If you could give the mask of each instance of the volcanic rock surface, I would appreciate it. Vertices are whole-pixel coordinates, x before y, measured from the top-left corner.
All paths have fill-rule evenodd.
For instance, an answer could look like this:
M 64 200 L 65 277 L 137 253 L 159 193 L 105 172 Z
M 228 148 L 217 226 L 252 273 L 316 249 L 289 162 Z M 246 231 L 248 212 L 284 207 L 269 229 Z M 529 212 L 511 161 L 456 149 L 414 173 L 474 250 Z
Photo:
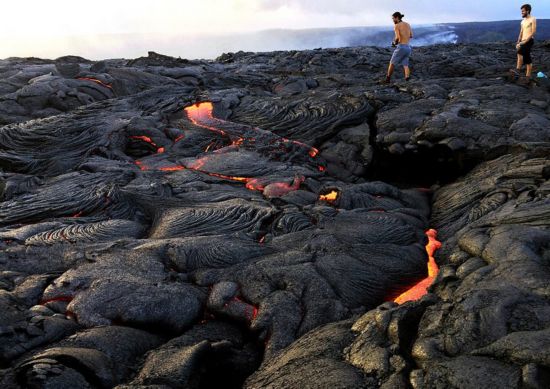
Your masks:
M 0 61 L 0 387 L 5 388 L 263 388 L 448 388 L 542 388 L 550 386 L 550 84 L 546 79 L 520 83 L 508 79 L 507 70 L 514 62 L 513 45 L 496 44 L 429 47 L 414 50 L 413 81 L 379 85 L 391 51 L 369 47 L 266 53 L 228 53 L 213 61 L 190 61 L 151 53 L 143 59 L 92 61 L 70 56 L 52 60 L 12 58 Z M 420 299 L 398 305 L 392 301 L 428 276 L 427 230 L 436 229 L 442 247 L 434 254 L 440 269 L 429 292 Z M 550 64 L 549 42 L 536 44 L 535 63 Z

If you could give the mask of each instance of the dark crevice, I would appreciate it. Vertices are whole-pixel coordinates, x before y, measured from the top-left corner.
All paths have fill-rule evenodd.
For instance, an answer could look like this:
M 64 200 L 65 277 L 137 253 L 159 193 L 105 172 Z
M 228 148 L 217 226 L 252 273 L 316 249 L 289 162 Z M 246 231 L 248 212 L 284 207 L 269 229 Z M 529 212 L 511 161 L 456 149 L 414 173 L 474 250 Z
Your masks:
M 382 181 L 400 188 L 408 188 L 412 187 L 423 188 L 429 188 L 434 185 L 448 185 L 469 172 L 479 163 L 478 159 L 466 157 L 463 153 L 454 152 L 445 146 L 437 145 L 431 148 L 420 146 L 415 151 L 406 151 L 402 154 L 393 154 L 379 145 L 375 143 L 373 147 L 374 151 L 374 159 L 369 167 L 365 178 L 369 181 Z
M 369 143 L 373 150 L 373 157 L 363 178 L 369 181 L 382 181 L 400 188 L 429 188 L 435 185 L 445 185 L 453 182 L 473 169 L 483 158 L 467 156 L 462 152 L 456 152 L 443 145 L 437 145 L 430 147 L 420 145 L 414 150 L 407 150 L 402 154 L 394 154 L 389 152 L 387 148 L 377 142 L 378 130 L 377 124 L 378 116 L 378 110 L 367 120 L 370 130 Z
M 196 388 L 217 388 L 221 387 L 231 389 L 236 389 L 241 388 L 247 378 L 258 370 L 264 358 L 265 346 L 258 333 L 253 331 L 244 323 L 237 321 L 218 317 L 212 314 L 208 314 L 210 321 L 216 321 L 227 322 L 239 328 L 243 337 L 243 342 L 241 347 L 234 346 L 228 347 L 218 347 L 215 345 L 223 342 L 213 342 L 211 350 L 201 364 L 200 368 L 195 374 L 194 380 Z

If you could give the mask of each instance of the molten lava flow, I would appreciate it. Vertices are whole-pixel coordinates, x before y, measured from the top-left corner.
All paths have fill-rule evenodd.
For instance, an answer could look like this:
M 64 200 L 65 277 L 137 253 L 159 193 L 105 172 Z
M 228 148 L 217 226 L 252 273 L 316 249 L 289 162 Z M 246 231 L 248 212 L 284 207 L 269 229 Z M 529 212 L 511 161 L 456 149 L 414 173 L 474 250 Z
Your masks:
M 319 153 L 319 150 L 313 147 L 312 147 L 309 152 L 309 154 L 312 158 L 316 157 Z
M 203 151 L 208 152 L 212 149 L 211 148 L 217 143 L 214 141 L 213 141 L 206 147 L 207 148 Z
M 140 170 L 144 171 L 147 171 L 149 168 L 140 161 L 138 160 L 136 160 L 135 163 L 140 169 Z
M 205 156 L 194 161 L 187 165 L 177 165 L 151 169 L 141 161 L 135 161 L 135 163 L 142 171 L 153 170 L 168 172 L 178 171 L 187 169 L 226 180 L 244 183 L 249 190 L 260 191 L 267 197 L 281 197 L 290 192 L 298 190 L 301 184 L 305 181 L 305 177 L 296 177 L 291 185 L 285 182 L 279 182 L 267 184 L 256 178 L 231 176 L 204 170 L 209 157 Z M 215 126 L 222 125 L 226 122 L 213 116 L 213 104 L 210 102 L 203 102 L 185 108 L 185 112 L 189 120 L 195 125 L 209 130 L 225 136 L 229 136 L 226 132 Z M 292 141 L 283 138 L 274 142 L 279 144 L 291 142 L 309 149 L 309 155 L 313 157 L 317 155 L 319 151 L 304 144 L 297 141 Z M 239 136 L 231 139 L 231 147 L 238 147 L 246 143 L 254 143 L 256 138 L 244 138 Z M 164 147 L 158 147 L 152 139 L 146 136 L 132 136 L 131 139 L 137 139 L 145 142 L 156 148 L 158 153 L 166 152 Z M 216 141 L 212 141 L 207 147 L 205 152 L 209 151 L 216 145 Z M 176 138 L 176 142 L 184 137 L 183 136 Z
M 165 148 L 163 147 L 158 147 L 156 143 L 149 137 L 145 136 L 130 136 L 130 139 L 134 139 L 143 141 L 149 144 L 155 148 L 159 154 L 165 152 Z
M 219 178 L 227 180 L 239 182 L 246 183 L 248 182 L 249 178 L 243 177 L 229 176 L 221 174 L 215 173 L 211 173 L 199 170 L 193 169 L 199 172 L 206 174 L 210 176 Z
M 244 138 L 240 137 L 238 139 L 233 141 L 232 144 L 234 146 L 239 146 L 243 144 L 244 140 Z
M 202 167 L 205 165 L 209 158 L 210 157 L 205 156 L 200 158 L 186 166 L 189 170 L 190 169 L 198 171 L 201 171 Z
M 225 136 L 229 136 L 226 132 L 214 126 L 213 124 L 222 124 L 226 122 L 213 116 L 213 104 L 210 102 L 202 102 L 185 108 L 184 110 L 189 120 L 196 126 L 207 129 Z M 284 143 L 290 142 L 305 148 L 309 149 L 308 154 L 313 158 L 319 154 L 319 150 L 304 143 L 297 141 L 283 138 L 280 140 Z M 231 141 L 233 146 L 238 146 L 244 143 L 245 139 L 241 137 Z M 254 141 L 254 139 L 250 139 L 250 141 Z
M 421 281 L 394 300 L 397 304 L 402 304 L 408 301 L 418 300 L 427 293 L 427 289 L 432 283 L 439 271 L 438 265 L 435 261 L 434 256 L 435 251 L 441 247 L 441 243 L 437 239 L 437 230 L 431 229 L 425 232 L 429 239 L 426 249 L 429 258 L 428 265 L 428 277 Z
M 291 184 L 284 182 L 280 182 L 272 183 L 266 186 L 263 191 L 264 195 L 269 198 L 278 197 L 282 197 L 291 192 L 299 189 L 301 185 L 305 180 L 305 177 L 301 176 L 296 176 Z
M 175 165 L 177 166 L 163 167 L 158 170 L 162 171 L 167 172 L 181 171 L 186 169 L 185 167 L 180 165 Z
M 225 136 L 227 135 L 224 131 L 212 126 L 208 125 L 204 123 L 215 121 L 217 120 L 213 116 L 213 104 L 210 102 L 204 102 L 202 103 L 198 103 L 192 106 L 186 107 L 185 110 L 187 116 L 192 123 L 199 127 L 207 129 Z
M 103 82 L 100 80 L 94 78 L 86 77 L 80 77 L 76 79 L 83 80 L 94 82 L 98 84 L 107 88 L 112 89 L 112 86 Z
M 333 190 L 329 193 L 325 195 L 321 195 L 319 199 L 320 201 L 333 202 L 337 200 L 338 196 L 338 192 Z
M 286 142 L 290 142 L 294 144 L 298 145 L 305 148 L 309 148 L 308 155 L 309 153 L 310 157 L 314 158 L 319 154 L 319 150 L 313 147 L 311 147 L 306 144 L 305 143 L 294 140 L 290 141 L 289 139 L 285 138 L 283 138 L 283 141 Z
M 256 306 L 249 303 L 245 301 L 241 298 L 237 296 L 234 296 L 230 302 L 225 304 L 225 308 L 226 307 L 232 302 L 243 304 L 246 306 L 245 315 L 248 321 L 250 322 L 254 321 L 257 317 L 259 310 Z

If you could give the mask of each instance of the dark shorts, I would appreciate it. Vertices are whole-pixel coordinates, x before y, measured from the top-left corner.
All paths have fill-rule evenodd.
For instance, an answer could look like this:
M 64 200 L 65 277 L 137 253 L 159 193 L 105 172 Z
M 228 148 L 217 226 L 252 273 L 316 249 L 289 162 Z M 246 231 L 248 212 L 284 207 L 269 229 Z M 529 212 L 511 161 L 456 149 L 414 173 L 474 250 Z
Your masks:
M 520 47 L 518 50 L 518 54 L 522 56 L 523 56 L 523 63 L 527 65 L 532 64 L 531 50 L 532 50 L 534 43 L 534 39 L 530 39 L 529 41 L 522 45 Z
M 396 66 L 402 65 L 403 66 L 409 66 L 409 58 L 412 52 L 412 49 L 410 45 L 400 44 L 399 44 L 395 50 L 392 56 L 391 60 L 391 64 L 395 65 Z

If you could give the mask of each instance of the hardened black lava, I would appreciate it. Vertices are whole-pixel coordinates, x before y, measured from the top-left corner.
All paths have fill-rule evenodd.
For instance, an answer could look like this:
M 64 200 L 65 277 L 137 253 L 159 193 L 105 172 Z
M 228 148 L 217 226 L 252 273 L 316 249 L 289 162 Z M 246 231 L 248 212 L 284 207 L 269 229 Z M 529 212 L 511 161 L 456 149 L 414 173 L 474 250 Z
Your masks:
M 514 61 L 513 45 L 488 45 L 448 45 L 414 50 L 412 81 L 381 85 L 390 50 L 369 47 L 266 53 L 228 53 L 214 61 L 180 60 L 151 52 L 146 58 L 94 62 L 72 56 L 52 60 L 12 58 L 0 61 L 0 348 L 0 388 L 239 388 L 337 388 L 548 387 L 550 377 L 550 289 L 548 284 L 550 253 L 550 86 L 545 78 L 522 84 L 508 79 L 507 70 Z M 540 43 L 535 51 L 537 64 L 550 64 L 550 43 Z

